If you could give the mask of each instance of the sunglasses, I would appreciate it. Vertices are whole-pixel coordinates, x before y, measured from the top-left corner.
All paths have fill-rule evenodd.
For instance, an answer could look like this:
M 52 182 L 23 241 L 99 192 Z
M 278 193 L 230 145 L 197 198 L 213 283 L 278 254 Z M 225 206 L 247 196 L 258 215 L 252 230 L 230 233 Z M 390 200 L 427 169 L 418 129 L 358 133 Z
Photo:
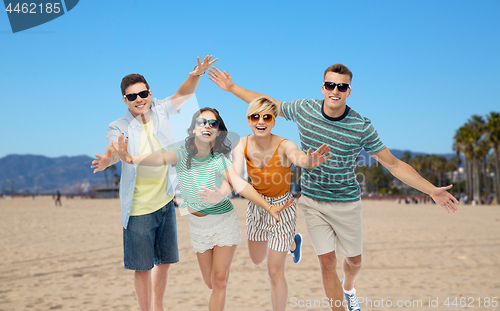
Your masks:
M 324 85 L 323 85 L 327 91 L 333 91 L 337 86 L 338 91 L 342 92 L 346 92 L 350 87 L 350 85 L 345 83 L 344 83 L 325 82 L 324 81 Z
M 217 120 L 208 120 L 204 118 L 197 118 L 196 121 L 196 125 L 199 127 L 204 127 L 207 123 L 208 121 L 209 126 L 213 129 L 218 129 L 220 124 L 221 123 Z
M 260 121 L 261 116 L 265 124 L 266 123 L 271 123 L 273 120 L 275 115 L 267 113 L 269 114 L 252 114 L 247 116 L 247 117 L 250 121 L 255 123 Z
M 137 93 L 133 93 L 125 95 L 123 96 L 126 97 L 130 102 L 135 101 L 138 95 L 142 98 L 147 98 L 149 95 L 149 90 L 147 90 Z

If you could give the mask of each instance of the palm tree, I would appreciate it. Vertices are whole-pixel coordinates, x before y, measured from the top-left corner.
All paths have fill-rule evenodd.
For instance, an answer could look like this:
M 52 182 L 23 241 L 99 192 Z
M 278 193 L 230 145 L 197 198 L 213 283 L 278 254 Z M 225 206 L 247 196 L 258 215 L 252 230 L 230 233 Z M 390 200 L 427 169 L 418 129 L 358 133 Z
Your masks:
M 480 187 L 479 166 L 478 159 L 479 147 L 479 143 L 484 133 L 485 125 L 485 121 L 481 116 L 477 115 L 473 115 L 466 125 L 469 129 L 469 133 L 468 140 L 472 147 L 473 153 L 472 161 L 473 165 L 473 199 L 477 205 L 480 203 Z
M 457 176 L 456 185 L 454 185 L 455 190 L 454 188 L 455 193 L 457 193 L 456 197 L 460 197 L 460 179 L 459 170 L 461 162 L 460 157 L 460 155 L 457 151 L 457 156 L 454 157 L 450 159 L 446 162 L 445 171 L 450 172 L 451 172 L 450 179 L 450 180 L 445 181 L 445 185 L 446 184 L 454 183 L 454 172 L 457 172 Z M 454 146 L 454 150 L 456 151 L 455 148 Z
M 409 163 L 411 159 L 411 153 L 407 151 L 405 151 L 402 156 L 400 160 L 406 163 Z M 407 184 L 403 183 L 402 182 L 402 186 L 404 194 L 407 194 L 410 188 Z
M 400 160 L 406 163 L 410 163 L 409 162 L 411 158 L 411 153 L 407 151 L 405 151 L 402 156 Z
M 454 139 L 454 143 L 453 148 L 457 153 L 458 156 L 462 152 L 464 155 L 464 165 L 466 177 L 466 189 L 464 189 L 466 197 L 468 198 L 467 203 L 472 197 L 472 166 L 471 164 L 473 160 L 473 146 L 470 141 L 470 128 L 466 125 L 462 125 L 456 132 Z
M 487 196 L 491 195 L 490 179 L 488 175 L 488 169 L 487 165 L 488 161 L 488 155 L 491 148 L 488 139 L 482 139 L 478 144 L 476 150 L 482 178 L 483 193 Z
M 486 131 L 488 140 L 493 150 L 493 154 L 495 169 L 494 189 L 497 202 L 497 204 L 500 204 L 500 112 L 491 112 L 487 117 L 487 122 L 485 126 Z
M 446 158 L 441 156 L 431 155 L 430 158 L 430 168 L 432 172 L 432 173 L 437 179 L 437 186 L 440 187 L 442 186 L 441 173 L 441 172 L 445 170 L 446 166 Z
M 113 177 L 114 173 L 117 169 L 116 165 L 114 164 L 109 166 L 104 170 L 104 174 L 106 182 L 106 186 L 109 186 L 109 183 L 107 174 L 108 168 L 111 173 Z
M 420 173 L 420 175 L 424 176 L 424 168 L 425 170 L 424 158 L 422 155 L 418 155 L 410 159 L 409 163 L 414 169 Z

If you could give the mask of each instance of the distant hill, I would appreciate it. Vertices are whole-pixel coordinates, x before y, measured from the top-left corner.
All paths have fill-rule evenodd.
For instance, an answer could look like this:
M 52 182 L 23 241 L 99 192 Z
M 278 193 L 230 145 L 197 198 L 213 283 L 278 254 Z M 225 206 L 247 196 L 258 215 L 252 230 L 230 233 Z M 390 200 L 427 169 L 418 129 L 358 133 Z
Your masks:
M 364 149 L 360 152 L 360 155 L 358 159 L 358 163 L 362 165 L 370 165 L 376 162 L 370 155 L 366 153 Z M 416 152 L 405 150 L 391 149 L 389 148 L 391 153 L 396 157 L 396 158 L 401 159 L 401 158 L 405 152 L 409 152 L 412 158 L 418 155 L 425 155 L 429 153 Z M 450 159 L 456 156 L 456 154 L 452 153 L 448 153 L 450 154 L 436 154 L 434 155 L 441 156 L 442 156 L 449 160 Z M 463 165 L 463 160 L 462 163 Z
M 58 189 L 62 193 L 86 193 L 91 191 L 92 187 L 106 185 L 105 177 L 103 172 L 94 173 L 90 166 L 93 159 L 87 156 L 80 156 L 51 158 L 39 155 L 8 155 L 0 159 L 0 193 L 10 193 L 12 181 L 15 193 L 38 193 L 42 194 L 53 193 Z M 375 163 L 374 159 L 363 150 L 361 151 L 358 161 L 362 165 Z M 401 158 L 405 151 L 394 149 L 390 150 L 397 158 Z M 113 179 L 111 172 L 108 172 L 109 185 L 112 185 Z M 121 163 L 117 163 L 117 174 L 121 175 Z M 455 156 L 455 154 L 440 154 L 448 159 Z M 419 153 L 408 151 L 413 157 L 417 155 L 423 155 L 426 153 Z
M 93 170 L 90 166 L 93 159 L 87 156 L 80 156 L 51 158 L 38 155 L 8 155 L 0 159 L 0 192 L 4 193 L 9 192 L 13 183 L 15 193 L 52 193 L 58 190 L 64 193 L 84 193 L 90 191 L 93 186 L 102 185 L 106 184 L 104 173 L 100 172 L 93 174 Z M 117 163 L 117 169 L 116 173 L 121 174 L 121 164 Z M 112 184 L 113 180 L 112 174 L 108 172 L 109 183 Z

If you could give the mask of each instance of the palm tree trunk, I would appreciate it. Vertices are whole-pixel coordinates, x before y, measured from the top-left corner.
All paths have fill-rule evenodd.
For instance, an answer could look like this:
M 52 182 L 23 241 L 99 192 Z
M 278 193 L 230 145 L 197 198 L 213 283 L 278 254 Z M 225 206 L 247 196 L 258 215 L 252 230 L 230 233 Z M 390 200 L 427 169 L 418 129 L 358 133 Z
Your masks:
M 500 157 L 499 159 L 500 148 L 494 148 L 495 166 L 495 188 L 494 186 L 495 191 L 495 195 L 497 203 L 498 204 L 500 204 Z
M 106 186 L 109 186 L 109 183 L 107 173 L 108 169 L 107 167 L 104 171 L 104 175 L 106 183 Z
M 490 180 L 487 167 L 487 158 L 484 158 L 482 162 L 483 183 L 484 184 L 483 186 L 485 197 L 490 197 L 488 196 L 492 193 L 491 192 Z
M 473 162 L 473 199 L 476 205 L 477 204 L 481 204 L 480 191 L 480 184 L 479 167 L 477 159 L 474 159 Z
M 457 152 L 457 162 L 458 160 L 457 167 L 457 174 L 458 182 L 457 187 L 458 197 L 459 199 L 461 194 L 460 185 L 461 182 L 460 177 L 460 170 L 459 172 L 460 166 L 460 154 L 458 150 Z
M 468 160 L 466 160 L 466 195 L 468 199 L 467 200 L 467 201 L 469 205 L 472 200 L 472 190 L 471 192 L 472 186 L 472 177 L 471 162 Z

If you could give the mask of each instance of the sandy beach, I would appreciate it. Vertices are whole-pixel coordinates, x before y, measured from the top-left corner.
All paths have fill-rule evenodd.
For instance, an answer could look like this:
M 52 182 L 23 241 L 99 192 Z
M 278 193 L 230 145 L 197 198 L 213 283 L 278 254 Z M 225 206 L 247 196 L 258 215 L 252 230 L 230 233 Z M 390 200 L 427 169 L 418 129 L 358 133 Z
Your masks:
M 363 310 L 462 310 L 500 310 L 500 206 L 460 206 L 458 212 L 448 215 L 443 208 L 432 204 L 420 205 L 399 204 L 395 201 L 376 201 L 366 200 L 363 205 L 364 249 L 363 265 L 356 287 Z M 55 207 L 51 197 L 0 199 L 0 310 L 138 310 L 133 287 L 133 271 L 123 270 L 122 231 L 120 223 L 120 205 L 118 199 L 62 199 L 63 207 Z M 245 226 L 246 199 L 233 199 L 241 220 L 242 236 L 231 269 L 226 310 L 271 310 L 270 288 L 265 265 L 255 266 L 248 257 Z M 203 282 L 190 241 L 187 218 L 177 214 L 180 262 L 171 267 L 164 306 L 168 310 L 206 310 L 210 291 Z M 288 310 L 330 310 L 323 291 L 318 261 L 308 237 L 302 213 L 299 210 L 297 229 L 304 236 L 303 259 L 299 264 L 294 264 L 290 255 L 286 268 L 289 291 Z M 340 262 L 339 257 L 338 272 L 341 276 Z

